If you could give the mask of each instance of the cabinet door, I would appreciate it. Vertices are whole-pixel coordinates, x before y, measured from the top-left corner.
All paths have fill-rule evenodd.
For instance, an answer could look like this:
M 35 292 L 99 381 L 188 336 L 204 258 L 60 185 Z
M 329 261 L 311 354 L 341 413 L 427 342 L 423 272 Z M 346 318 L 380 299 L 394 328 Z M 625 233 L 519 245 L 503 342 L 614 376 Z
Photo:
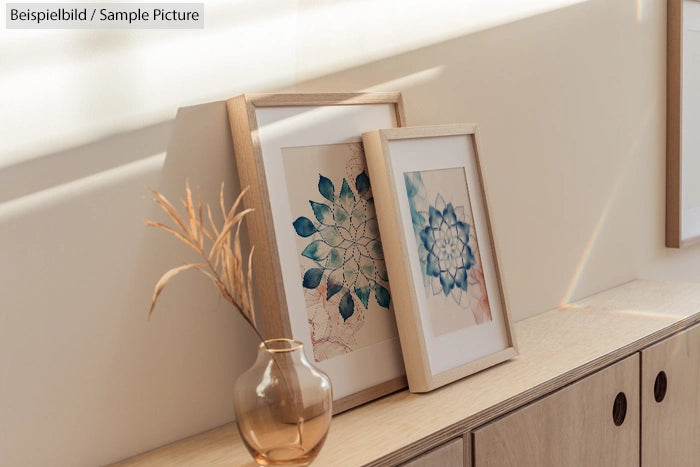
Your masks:
M 642 351 L 642 376 L 641 380 L 642 416 L 642 467 L 662 467 L 700 465 L 700 383 L 700 327 L 696 326 L 647 348 Z
M 474 467 L 493 467 L 515 466 L 519 467 L 604 466 L 639 466 L 639 355 L 636 354 L 623 360 L 473 431 Z
M 442 445 L 403 464 L 402 467 L 432 467 L 436 466 L 455 467 L 459 467 L 464 466 L 464 438 L 459 438 Z

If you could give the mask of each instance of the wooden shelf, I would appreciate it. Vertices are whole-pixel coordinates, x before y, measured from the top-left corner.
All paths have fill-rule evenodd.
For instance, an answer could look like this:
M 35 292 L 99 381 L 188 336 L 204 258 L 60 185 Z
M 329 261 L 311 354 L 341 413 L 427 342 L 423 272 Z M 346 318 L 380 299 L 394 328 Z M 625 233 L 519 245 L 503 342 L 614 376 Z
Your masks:
M 514 325 L 520 353 L 518 357 L 427 394 L 412 394 L 402 391 L 334 417 L 328 438 L 315 465 L 394 465 L 405 461 L 512 410 L 537 399 L 700 321 L 700 284 L 661 282 L 638 280 L 520 322 Z M 256 465 L 241 443 L 235 425 L 231 423 L 216 429 L 123 461 L 116 466 L 239 466 L 252 467 Z

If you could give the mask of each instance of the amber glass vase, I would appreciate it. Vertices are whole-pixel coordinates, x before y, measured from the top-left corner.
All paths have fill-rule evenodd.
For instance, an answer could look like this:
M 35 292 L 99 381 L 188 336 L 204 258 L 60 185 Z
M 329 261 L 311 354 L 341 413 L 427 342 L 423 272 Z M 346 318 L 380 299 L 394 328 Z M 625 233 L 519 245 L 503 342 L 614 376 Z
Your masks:
M 332 392 L 329 378 L 323 372 L 311 365 L 305 357 L 302 342 L 288 339 L 271 339 L 260 344 L 256 362 L 237 379 L 234 388 L 234 401 L 238 429 L 245 445 L 258 464 L 264 466 L 307 466 L 316 458 L 326 438 L 332 415 Z

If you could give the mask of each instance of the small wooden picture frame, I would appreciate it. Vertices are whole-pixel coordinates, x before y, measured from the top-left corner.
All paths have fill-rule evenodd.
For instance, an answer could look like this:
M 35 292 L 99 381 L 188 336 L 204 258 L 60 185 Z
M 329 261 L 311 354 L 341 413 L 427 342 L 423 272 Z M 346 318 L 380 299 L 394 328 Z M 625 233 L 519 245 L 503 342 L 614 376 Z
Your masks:
M 362 144 L 362 133 L 372 129 L 405 125 L 400 93 L 353 93 L 349 94 L 262 94 L 237 96 L 227 102 L 241 187 L 251 187 L 245 199 L 246 206 L 256 210 L 247 218 L 249 236 L 255 247 L 254 272 L 258 293 L 257 308 L 261 314 L 267 338 L 284 337 L 303 341 L 308 359 L 330 376 L 334 395 L 333 410 L 337 413 L 406 387 L 406 381 L 382 249 Z
M 700 137 L 697 129 L 700 122 L 700 64 L 697 59 L 700 49 L 700 2 L 693 0 L 667 0 L 667 71 L 666 180 L 666 247 L 679 248 L 700 242 L 700 150 Z
M 363 137 L 389 275 L 391 281 L 397 322 L 410 390 L 414 392 L 426 392 L 518 355 L 501 282 L 480 167 L 476 126 L 462 124 L 379 130 L 365 133 Z

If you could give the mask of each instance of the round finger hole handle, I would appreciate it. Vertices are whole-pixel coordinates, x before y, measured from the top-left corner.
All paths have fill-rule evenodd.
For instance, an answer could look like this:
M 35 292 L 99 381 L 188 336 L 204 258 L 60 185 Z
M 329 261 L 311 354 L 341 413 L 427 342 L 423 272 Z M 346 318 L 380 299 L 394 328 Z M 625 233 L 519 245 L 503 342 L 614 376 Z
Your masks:
M 664 400 L 666 394 L 667 388 L 667 377 L 665 371 L 660 371 L 657 375 L 654 384 L 654 397 L 656 402 L 659 403 Z
M 619 392 L 615 398 L 613 405 L 612 413 L 614 424 L 618 426 L 622 425 L 626 417 L 627 409 L 627 398 L 623 392 Z

